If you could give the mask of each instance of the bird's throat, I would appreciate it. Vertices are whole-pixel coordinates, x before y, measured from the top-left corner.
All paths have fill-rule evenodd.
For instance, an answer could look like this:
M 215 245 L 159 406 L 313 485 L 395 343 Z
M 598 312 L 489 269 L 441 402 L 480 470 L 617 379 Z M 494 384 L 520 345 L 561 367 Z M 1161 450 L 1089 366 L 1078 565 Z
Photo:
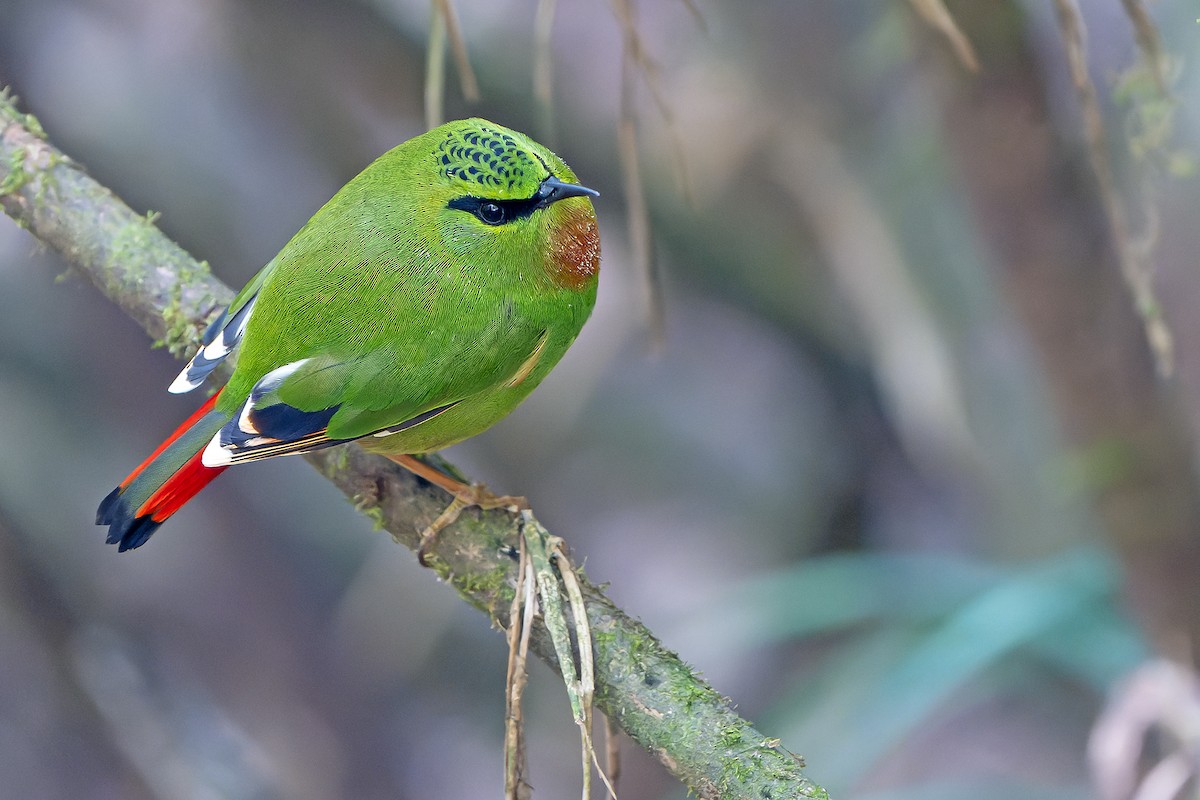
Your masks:
M 556 212 L 550 235 L 551 246 L 545 252 L 545 264 L 547 272 L 556 284 L 565 289 L 581 290 L 592 284 L 599 270 L 600 256 L 599 234 L 595 216 L 589 203 L 585 201 L 567 200 L 550 207 Z

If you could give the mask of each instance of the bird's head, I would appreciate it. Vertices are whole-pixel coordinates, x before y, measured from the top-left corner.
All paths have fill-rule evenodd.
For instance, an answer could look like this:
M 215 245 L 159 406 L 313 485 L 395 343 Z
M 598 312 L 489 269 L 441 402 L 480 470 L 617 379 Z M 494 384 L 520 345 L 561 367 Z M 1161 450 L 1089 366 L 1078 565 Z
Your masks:
M 421 137 L 432 143 L 429 167 L 435 170 L 433 193 L 441 233 L 448 248 L 474 263 L 503 263 L 519 270 L 534 271 L 539 265 L 554 284 L 563 288 L 581 289 L 593 285 L 599 266 L 599 234 L 590 198 L 599 193 L 577 183 L 574 173 L 558 156 L 521 133 L 477 118 L 447 123 Z

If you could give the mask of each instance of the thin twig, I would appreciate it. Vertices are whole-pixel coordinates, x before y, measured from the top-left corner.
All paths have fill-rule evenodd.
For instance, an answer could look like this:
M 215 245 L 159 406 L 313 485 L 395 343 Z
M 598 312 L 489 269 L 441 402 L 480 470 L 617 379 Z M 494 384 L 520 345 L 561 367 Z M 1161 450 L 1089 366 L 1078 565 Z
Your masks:
M 567 595 L 575 625 L 576 639 L 580 656 L 579 663 L 579 690 L 581 702 L 582 718 L 579 722 L 585 757 L 589 756 L 613 800 L 617 800 L 616 791 L 605 770 L 599 763 L 591 738 L 595 689 L 595 671 L 592 636 L 579 579 L 566 553 L 562 538 L 554 537 L 552 541 L 551 553 Z
M 1158 30 L 1141 0 L 1122 0 L 1126 13 L 1134 27 L 1136 40 L 1144 58 L 1149 66 L 1159 92 L 1165 96 L 1170 94 L 1168 74 L 1168 58 L 1162 47 Z
M 681 195 L 688 204 L 692 204 L 692 194 L 683 144 L 672 108 L 662 87 L 658 65 L 651 58 L 638 29 L 632 0 L 613 0 L 614 13 L 621 28 L 623 39 L 623 62 L 622 104 L 633 103 L 634 97 L 633 91 L 636 75 L 640 74 L 653 102 L 663 121 L 673 166 Z M 626 79 L 624 70 L 630 58 L 635 69 Z M 703 17 L 698 17 L 703 28 Z M 624 88 L 627 79 L 629 89 Z M 691 4 L 685 3 L 687 7 L 692 8 Z M 636 114 L 636 105 L 632 109 Z
M 505 800 L 526 800 L 530 794 L 530 787 L 525 779 L 526 769 L 522 705 L 522 699 L 528 676 L 527 665 L 530 637 L 538 607 L 534 580 L 523 537 L 519 541 L 518 579 L 510 609 L 507 635 L 509 650 L 506 680 L 505 788 Z
M 573 629 L 579 646 L 580 660 L 578 667 L 572 649 L 572 625 L 566 620 L 559 583 L 561 579 L 555 569 L 554 559 L 561 550 L 561 540 L 552 536 L 534 520 L 530 512 L 526 509 L 522 513 L 521 532 L 536 581 L 539 603 L 544 610 L 543 620 L 552 641 L 560 667 L 560 671 L 570 702 L 573 717 L 581 732 L 582 778 L 581 800 L 588 800 L 591 793 L 591 763 L 594 753 L 590 740 L 590 698 L 587 687 L 589 681 L 583 666 L 584 652 L 590 653 L 592 645 L 587 627 Z M 575 625 L 580 625 L 577 617 Z
M 540 138 L 551 150 L 557 147 L 557 126 L 554 113 L 553 86 L 553 59 L 552 36 L 557 0 L 538 0 L 534 22 L 534 55 L 533 88 L 535 102 L 538 109 Z
M 638 65 L 644 63 L 643 51 L 636 30 L 631 0 L 613 0 L 624 32 L 624 41 L 621 70 L 620 116 L 618 124 L 618 153 L 627 208 L 627 223 L 634 266 L 644 277 L 649 310 L 649 318 L 652 344 L 659 348 L 665 340 L 665 312 L 661 289 L 653 257 L 653 247 L 648 208 L 642 177 L 638 145 L 635 91 Z
M 1162 315 L 1162 310 L 1154 290 L 1152 271 L 1144 255 L 1145 249 L 1137 246 L 1131 233 L 1127 213 L 1119 193 L 1108 152 L 1107 139 L 1096 91 L 1087 69 L 1086 32 L 1083 21 L 1073 0 L 1055 0 L 1060 29 L 1071 75 L 1079 100 L 1084 123 L 1084 133 L 1090 162 L 1098 184 L 1103 205 L 1109 224 L 1122 275 L 1140 317 L 1160 375 L 1165 377 L 1174 373 L 1174 339 Z
M 447 36 L 445 15 L 440 11 L 440 0 L 431 0 L 429 28 L 426 53 L 426 65 L 424 95 L 424 107 L 426 127 L 431 130 L 444 120 L 445 60 L 446 40 Z
M 971 72 L 979 72 L 979 63 L 970 41 L 962 31 L 942 0 L 910 0 L 910 4 L 918 15 L 931 27 L 943 36 L 950 45 L 960 63 Z
M 478 102 L 481 96 L 478 81 L 471 65 L 465 40 L 462 34 L 458 18 L 451 0 L 435 0 L 438 9 L 443 17 L 460 81 L 461 90 L 465 99 L 469 102 Z

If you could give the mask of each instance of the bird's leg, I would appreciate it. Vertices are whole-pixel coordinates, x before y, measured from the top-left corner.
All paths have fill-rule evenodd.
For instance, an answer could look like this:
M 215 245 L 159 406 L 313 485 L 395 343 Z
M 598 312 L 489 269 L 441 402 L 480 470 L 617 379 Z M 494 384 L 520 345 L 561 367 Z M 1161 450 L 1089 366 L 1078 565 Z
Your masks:
M 520 496 L 494 495 L 482 484 L 467 484 L 448 475 L 412 455 L 387 455 L 388 458 L 416 475 L 438 486 L 453 495 L 454 499 L 441 514 L 422 531 L 417 555 L 421 565 L 427 566 L 427 552 L 440 531 L 454 522 L 463 509 L 473 506 L 486 510 L 505 508 L 515 512 L 530 508 L 527 499 Z
M 447 474 L 412 455 L 395 455 L 387 457 L 411 472 L 440 487 L 462 502 L 463 507 L 477 506 L 486 510 L 501 508 L 519 511 L 529 507 L 526 498 L 520 496 L 494 495 L 482 484 L 468 484 Z

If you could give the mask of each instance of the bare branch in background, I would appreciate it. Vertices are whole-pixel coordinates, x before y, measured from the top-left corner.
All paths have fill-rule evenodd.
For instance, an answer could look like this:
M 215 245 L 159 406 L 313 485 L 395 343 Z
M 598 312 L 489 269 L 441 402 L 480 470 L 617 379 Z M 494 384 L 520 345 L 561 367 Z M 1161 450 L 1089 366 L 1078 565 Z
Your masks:
M 480 98 L 480 91 L 477 79 L 470 62 L 465 40 L 462 34 L 459 22 L 451 0 L 436 0 L 437 8 L 444 19 L 452 53 L 459 76 L 463 96 L 469 102 L 477 102 Z
M 1124 280 L 1140 317 L 1160 375 L 1166 377 L 1174 372 L 1174 343 L 1154 289 L 1152 269 L 1148 256 L 1153 236 L 1143 237 L 1143 242 L 1136 242 L 1131 230 L 1128 214 L 1118 188 L 1109 154 L 1107 138 L 1095 88 L 1087 69 L 1086 29 L 1074 0 L 1055 0 L 1061 34 L 1072 78 L 1080 103 L 1089 158 L 1097 182 Z M 1153 220 L 1153 213 L 1148 213 L 1147 220 Z
M 439 0 L 432 0 L 431 5 L 427 44 L 424 95 L 425 122 L 427 129 L 433 129 L 444 121 L 445 65 L 446 35 L 446 20 L 439 7 Z
M 618 126 L 618 155 L 622 170 L 622 181 L 627 205 L 627 223 L 633 260 L 636 269 L 644 276 L 649 309 L 651 341 L 654 346 L 661 346 L 665 339 L 665 314 L 661 286 L 656 271 L 650 222 L 642 177 L 637 133 L 636 76 L 639 67 L 649 76 L 645 55 L 637 32 L 632 0 L 615 0 L 614 7 L 623 32 L 623 44 L 621 74 L 620 114 Z M 660 101 L 657 91 L 652 88 L 650 93 Z
M 942 0 L 909 0 L 917 14 L 931 27 L 941 34 L 948 42 L 962 65 L 972 72 L 979 72 L 979 64 L 972 45 L 958 25 Z
M 539 116 L 539 136 L 552 150 L 557 147 L 556 124 L 554 113 L 553 86 L 553 59 L 552 36 L 557 0 L 538 0 L 534 24 L 534 52 L 533 93 Z
M 672 108 L 661 85 L 657 64 L 652 60 L 639 32 L 632 0 L 613 0 L 614 12 L 621 27 L 623 39 L 623 63 L 622 104 L 628 103 L 632 113 L 636 114 L 635 94 L 636 76 L 640 73 L 655 106 L 662 117 L 680 191 L 687 202 L 691 202 L 690 184 L 688 180 L 682 139 L 678 132 Z M 703 29 L 704 25 L 703 19 L 690 3 L 684 3 L 692 11 Z M 626 73 L 631 67 L 633 72 Z
M 425 118 L 427 128 L 431 129 L 444 122 L 445 68 L 445 58 L 447 39 L 449 40 L 459 75 L 463 94 L 468 101 L 475 102 L 480 98 L 478 83 L 470 63 L 465 42 L 457 18 L 450 0 L 432 0 L 431 5 L 427 44 L 425 86 L 424 90 Z
M 1141 0 L 1121 0 L 1126 12 L 1134 27 L 1136 40 L 1144 58 L 1150 68 L 1159 92 L 1164 95 L 1169 94 L 1168 66 L 1169 60 L 1162 47 L 1158 31 Z

